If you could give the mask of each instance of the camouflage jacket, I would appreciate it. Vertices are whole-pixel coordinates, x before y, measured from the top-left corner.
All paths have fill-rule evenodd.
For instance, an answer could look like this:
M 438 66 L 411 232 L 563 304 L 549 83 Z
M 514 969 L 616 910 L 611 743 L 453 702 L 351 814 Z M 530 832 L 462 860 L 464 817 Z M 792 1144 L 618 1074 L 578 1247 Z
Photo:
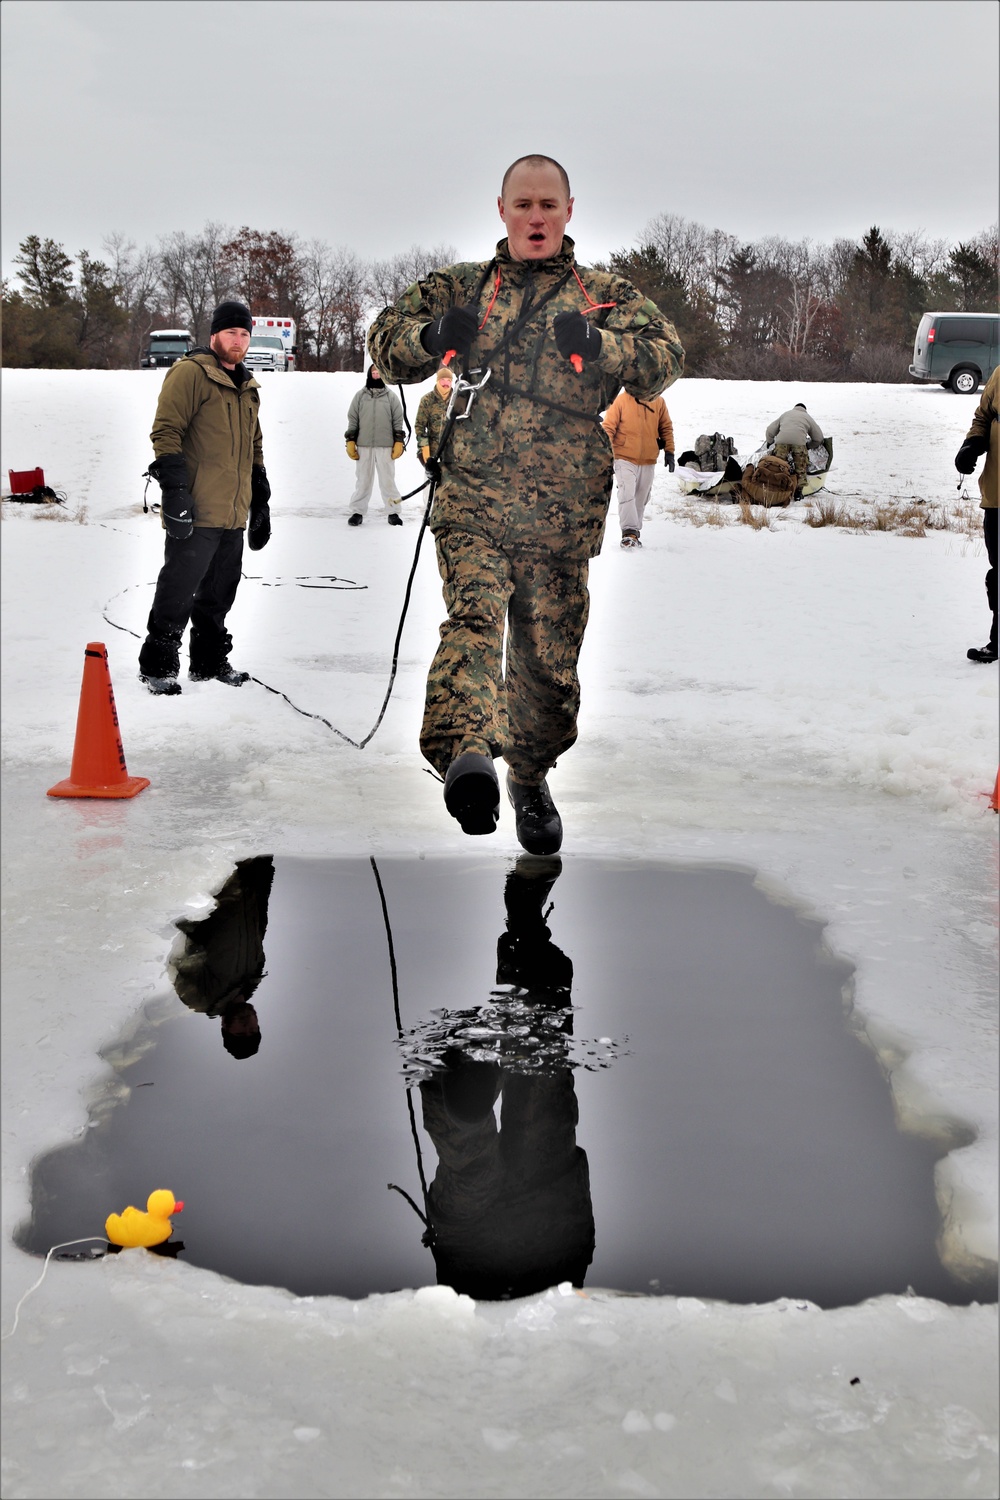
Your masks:
M 432 530 L 453 526 L 480 533 L 502 549 L 538 549 L 583 559 L 600 550 L 613 472 L 610 444 L 599 417 L 622 387 L 641 400 L 651 400 L 681 375 L 684 355 L 676 331 L 654 304 L 623 277 L 575 267 L 572 240 L 565 238 L 559 254 L 541 262 L 515 261 L 502 239 L 492 262 L 456 264 L 431 273 L 378 315 L 368 335 L 371 358 L 387 378 L 405 385 L 429 378 L 441 364 L 437 356 L 428 354 L 419 340 L 423 327 L 455 305 L 474 306 L 482 328 L 469 356 L 469 375 L 477 381 L 487 368 L 492 372 L 467 421 L 456 422 L 443 457 L 443 477 L 436 494 Z M 590 321 L 602 330 L 602 353 L 578 374 L 557 349 L 552 322 L 561 311 L 586 311 L 595 304 L 611 304 L 591 313 Z
M 442 398 L 436 387 L 425 394 L 418 405 L 414 427 L 418 449 L 429 448 L 432 455 L 436 452 L 444 426 L 448 403 L 447 399 Z

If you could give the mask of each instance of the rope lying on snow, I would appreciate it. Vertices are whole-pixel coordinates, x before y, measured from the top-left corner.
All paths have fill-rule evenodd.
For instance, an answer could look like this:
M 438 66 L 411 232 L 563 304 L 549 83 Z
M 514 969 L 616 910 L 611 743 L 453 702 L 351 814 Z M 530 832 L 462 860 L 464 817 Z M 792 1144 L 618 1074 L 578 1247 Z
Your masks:
M 351 747 L 362 750 L 369 744 L 383 721 L 396 679 L 401 638 L 409 604 L 422 541 L 428 522 L 436 484 L 430 479 L 400 498 L 402 503 L 430 487 L 415 545 L 413 558 L 405 588 L 403 603 L 393 645 L 389 680 L 378 715 L 371 729 L 362 739 L 356 740 L 338 728 L 322 715 L 302 709 L 290 699 L 286 693 L 251 674 L 250 680 L 284 701 L 298 714 L 319 722 Z M 302 575 L 292 579 L 268 583 L 258 575 L 244 574 L 242 578 L 260 583 L 264 586 L 294 586 L 302 588 L 360 590 L 368 586 L 334 575 Z M 108 625 L 139 640 L 143 638 L 139 633 L 111 618 L 108 612 L 115 601 L 134 588 L 156 586 L 149 584 L 134 584 L 114 595 L 102 608 L 102 617 Z

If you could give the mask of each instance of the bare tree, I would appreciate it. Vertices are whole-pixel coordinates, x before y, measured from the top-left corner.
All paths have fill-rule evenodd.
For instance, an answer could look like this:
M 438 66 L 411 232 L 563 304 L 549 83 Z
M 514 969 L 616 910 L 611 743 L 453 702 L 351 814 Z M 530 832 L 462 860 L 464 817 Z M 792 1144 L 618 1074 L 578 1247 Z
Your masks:
M 385 259 L 372 262 L 369 271 L 368 294 L 372 310 L 377 311 L 395 301 L 414 282 L 422 279 L 431 271 L 454 263 L 457 257 L 455 246 L 443 244 L 427 248 L 414 244 L 407 250 Z
M 147 246 L 140 249 L 121 232 L 115 231 L 102 240 L 111 281 L 115 287 L 118 304 L 127 318 L 122 336 L 123 356 L 128 365 L 137 363 L 149 332 L 163 313 L 159 257 L 155 251 Z
M 317 367 L 328 370 L 361 370 L 364 362 L 365 317 L 368 297 L 369 267 L 350 248 L 338 247 L 333 249 L 323 241 L 313 240 L 304 250 L 301 261 L 304 281 L 304 295 L 308 325 L 300 335 L 301 341 L 312 343 Z
M 183 319 L 199 342 L 207 337 L 210 311 L 229 294 L 231 287 L 231 270 L 222 248 L 232 232 L 219 224 L 210 221 L 198 236 L 177 230 L 160 241 L 160 270 L 165 298 L 172 321 Z

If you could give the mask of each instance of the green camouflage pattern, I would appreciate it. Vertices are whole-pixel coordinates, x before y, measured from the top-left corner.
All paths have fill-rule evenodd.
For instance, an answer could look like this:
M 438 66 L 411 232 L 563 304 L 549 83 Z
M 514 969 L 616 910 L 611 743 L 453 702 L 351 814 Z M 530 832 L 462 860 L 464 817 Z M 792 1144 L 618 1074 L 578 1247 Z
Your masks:
M 418 451 L 428 447 L 432 456 L 436 453 L 446 419 L 448 400 L 441 397 L 436 387 L 423 396 L 418 406 L 414 426 Z
M 492 368 L 491 379 L 475 402 L 470 419 L 456 423 L 445 453 L 431 523 L 434 531 L 454 526 L 475 530 L 499 547 L 532 546 L 578 561 L 598 554 L 603 536 L 613 475 L 611 445 L 597 418 L 623 387 L 640 400 L 652 400 L 682 374 L 684 354 L 676 332 L 657 307 L 628 281 L 612 273 L 576 268 L 592 303 L 615 305 L 590 314 L 590 321 L 602 330 L 602 353 L 578 374 L 557 349 L 552 324 L 559 312 L 587 310 L 587 301 L 574 276 L 573 241 L 565 238 L 560 254 L 541 262 L 515 262 L 502 239 L 493 263 L 460 263 L 430 273 L 379 314 L 369 332 L 368 351 L 386 379 L 405 385 L 434 376 L 441 360 L 424 349 L 419 336 L 426 325 L 456 305 L 471 305 L 482 282 L 477 304 L 480 323 L 484 319 L 500 272 L 500 288 L 469 358 L 469 370 Z M 494 350 L 511 325 L 566 277 L 565 283 L 512 343 L 494 357 Z
M 796 475 L 800 482 L 806 478 L 808 467 L 808 450 L 804 446 L 776 443 L 774 450 L 774 456 L 780 459 L 786 459 L 791 458 Z
M 467 750 L 506 759 L 518 781 L 536 785 L 576 739 L 580 692 L 576 666 L 589 611 L 588 560 L 572 562 L 532 550 L 500 551 L 480 533 L 449 527 L 440 529 L 435 537 L 448 617 L 441 627 L 441 640 L 429 672 L 420 744 L 424 755 L 442 776 L 454 757 Z M 508 627 L 505 673 L 502 661 L 505 619 Z

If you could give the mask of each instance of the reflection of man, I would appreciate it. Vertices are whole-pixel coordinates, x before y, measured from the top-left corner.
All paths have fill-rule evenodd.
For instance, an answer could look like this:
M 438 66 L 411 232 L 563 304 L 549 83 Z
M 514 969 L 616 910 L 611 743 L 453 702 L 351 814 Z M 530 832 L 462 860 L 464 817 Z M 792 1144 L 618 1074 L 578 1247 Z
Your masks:
M 526 1073 L 498 1063 L 476 1061 L 456 1047 L 445 1056 L 449 1067 L 421 1085 L 424 1124 L 438 1153 L 439 1166 L 426 1198 L 430 1236 L 439 1282 L 481 1300 L 526 1296 L 567 1280 L 580 1287 L 594 1254 L 595 1236 L 586 1153 L 575 1143 L 578 1107 L 569 1064 Z M 569 1005 L 573 964 L 552 942 L 542 909 L 561 867 L 557 859 L 519 861 L 506 884 L 507 932 L 498 940 L 498 983 L 516 985 L 530 1004 L 561 1008 Z M 498 1096 L 502 1098 L 499 1130 L 492 1108 Z
M 189 1008 L 220 1019 L 224 1049 L 238 1059 L 253 1056 L 260 1047 L 260 1028 L 255 1009 L 249 1002 L 263 976 L 265 960 L 263 941 L 267 923 L 268 900 L 274 874 L 272 856 L 263 856 L 241 861 L 218 894 L 216 909 L 203 921 L 180 920 L 177 925 L 187 938 L 182 954 L 171 960 L 171 975 L 177 995 Z

